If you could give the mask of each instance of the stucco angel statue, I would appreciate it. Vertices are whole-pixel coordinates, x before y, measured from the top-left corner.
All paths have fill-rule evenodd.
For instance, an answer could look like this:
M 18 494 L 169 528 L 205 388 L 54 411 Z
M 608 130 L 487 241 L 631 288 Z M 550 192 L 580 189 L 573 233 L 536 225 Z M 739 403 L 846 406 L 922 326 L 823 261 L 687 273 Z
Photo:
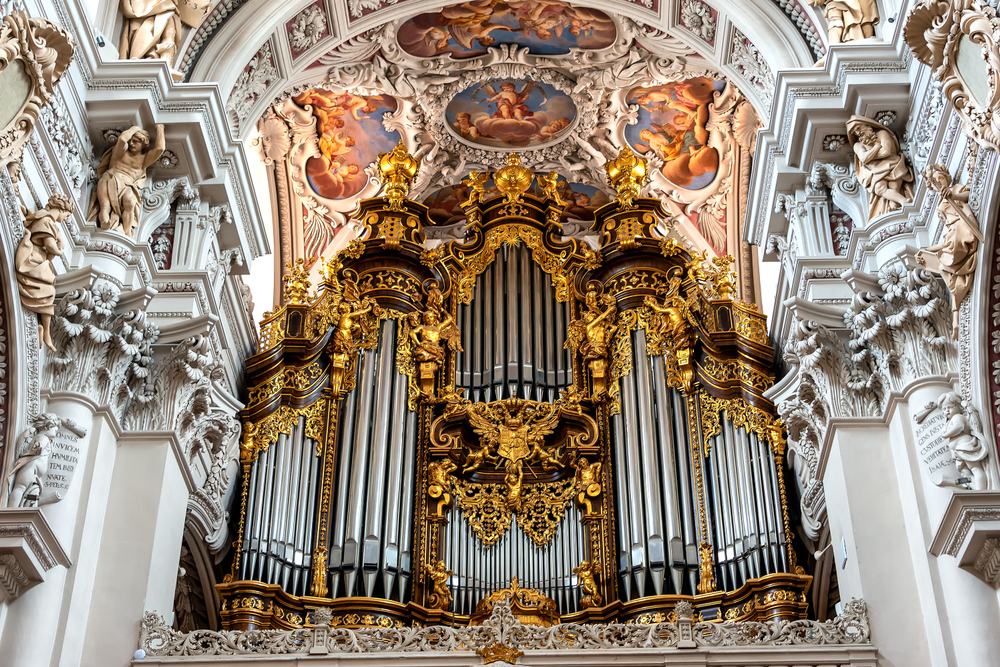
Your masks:
M 52 413 L 42 413 L 33 420 L 31 425 L 17 441 L 17 458 L 9 474 L 8 481 L 10 488 L 7 503 L 8 507 L 36 506 L 47 476 L 53 440 L 61 423 L 60 417 Z
M 809 4 L 818 7 L 822 7 L 828 26 L 828 37 L 831 44 L 855 41 L 875 36 L 875 26 L 880 19 L 877 3 L 873 0 L 809 0 Z
M 883 124 L 862 116 L 852 115 L 846 124 L 848 135 L 855 157 L 855 167 L 857 179 L 866 190 L 869 198 L 869 220 L 899 209 L 913 199 L 913 174 L 904 157 L 895 134 Z
M 941 243 L 927 247 L 916 254 L 915 260 L 929 270 L 941 274 L 952 296 L 953 338 L 958 339 L 960 305 L 968 293 L 976 271 L 978 250 L 984 239 L 974 214 L 969 204 L 969 187 L 963 184 L 952 184 L 952 178 L 944 165 L 929 165 L 923 174 L 930 188 L 941 196 L 937 209 L 938 217 L 945 227 Z
M 55 351 L 51 336 L 51 319 L 54 312 L 55 290 L 55 274 L 51 262 L 53 258 L 61 255 L 65 247 L 59 225 L 72 214 L 74 202 L 64 194 L 52 194 L 46 207 L 32 212 L 25 212 L 25 234 L 18 247 L 15 256 L 15 267 L 19 294 L 24 307 L 36 313 L 39 319 L 38 329 L 40 342 Z
M 942 409 L 946 421 L 944 431 L 940 437 L 947 443 L 955 457 L 956 468 L 960 477 L 969 480 L 972 490 L 986 490 L 989 486 L 985 463 L 989 453 L 985 440 L 978 427 L 978 420 L 975 415 L 957 392 L 951 391 L 926 404 L 923 409 L 914 415 L 916 422 L 921 423 L 936 409 Z
M 142 203 L 140 191 L 145 185 L 148 169 L 164 152 L 165 142 L 162 124 L 156 124 L 157 135 L 154 147 L 143 153 L 150 142 L 149 134 L 136 125 L 120 133 L 115 145 L 105 153 L 97 170 L 99 180 L 88 211 L 87 220 L 99 223 L 102 229 L 119 231 L 132 238 L 138 224 Z
M 122 35 L 119 45 L 119 59 L 166 59 L 174 80 L 182 80 L 183 73 L 173 69 L 181 41 L 183 25 L 196 27 L 211 6 L 210 0 L 121 0 L 120 7 L 124 19 Z

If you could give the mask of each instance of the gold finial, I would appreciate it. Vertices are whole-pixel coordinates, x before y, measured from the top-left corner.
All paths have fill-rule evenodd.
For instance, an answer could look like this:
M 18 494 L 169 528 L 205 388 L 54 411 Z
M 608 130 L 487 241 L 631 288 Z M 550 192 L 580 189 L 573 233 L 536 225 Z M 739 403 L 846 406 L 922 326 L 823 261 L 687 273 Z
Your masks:
M 377 166 L 380 177 L 384 184 L 386 197 L 389 201 L 389 210 L 403 211 L 402 202 L 408 192 L 410 185 L 419 171 L 420 160 L 414 157 L 407 152 L 401 140 L 390 153 L 379 153 L 377 157 Z
M 699 547 L 700 559 L 700 579 L 697 588 L 697 593 L 702 594 L 714 592 L 717 588 L 714 576 L 714 560 L 712 556 L 712 546 L 707 542 L 702 542 Z
M 617 158 L 605 164 L 608 181 L 618 194 L 615 200 L 622 208 L 629 209 L 633 207 L 634 199 L 638 197 L 641 189 L 648 177 L 648 161 L 634 154 L 627 145 L 622 150 Z
M 308 279 L 311 265 L 316 259 L 311 257 L 308 262 L 301 258 L 287 264 L 288 273 L 282 278 L 286 305 L 300 305 L 307 304 L 309 300 L 309 289 L 312 285 Z
M 507 204 L 516 204 L 522 202 L 521 198 L 531 185 L 534 179 L 534 174 L 528 169 L 521 165 L 521 160 L 516 153 L 511 153 L 506 160 L 506 164 L 495 173 L 494 181 L 499 191 L 505 195 Z

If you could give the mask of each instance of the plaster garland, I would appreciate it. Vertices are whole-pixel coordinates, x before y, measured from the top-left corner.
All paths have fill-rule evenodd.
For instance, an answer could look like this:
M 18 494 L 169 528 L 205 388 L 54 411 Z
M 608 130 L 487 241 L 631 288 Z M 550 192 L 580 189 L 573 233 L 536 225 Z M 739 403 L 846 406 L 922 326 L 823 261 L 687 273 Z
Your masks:
M 709 43 L 714 43 L 716 28 L 716 20 L 709 5 L 699 0 L 682 0 L 680 6 L 680 17 L 682 24 L 694 34 Z
M 307 7 L 296 15 L 288 29 L 288 36 L 289 44 L 294 53 L 302 53 L 319 43 L 319 41 L 329 34 L 329 29 L 326 14 L 321 5 L 314 4 Z

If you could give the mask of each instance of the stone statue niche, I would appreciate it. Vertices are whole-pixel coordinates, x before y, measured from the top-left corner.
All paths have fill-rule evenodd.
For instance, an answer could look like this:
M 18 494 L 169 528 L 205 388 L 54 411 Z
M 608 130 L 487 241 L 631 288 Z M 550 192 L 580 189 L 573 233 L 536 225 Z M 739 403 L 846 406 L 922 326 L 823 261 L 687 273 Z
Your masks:
M 846 123 L 849 141 L 855 156 L 855 167 L 857 178 L 868 194 L 870 220 L 887 213 L 898 210 L 913 200 L 913 174 L 903 155 L 895 134 L 884 125 L 866 117 L 853 115 Z
M 166 59 L 175 82 L 183 79 L 183 73 L 173 69 L 181 42 L 183 26 L 197 27 L 211 6 L 210 0 L 121 0 L 120 10 L 124 18 L 123 30 L 119 47 L 119 57 L 124 60 L 133 59 Z
M 102 229 L 123 232 L 126 236 L 133 237 L 138 224 L 142 206 L 141 189 L 145 187 L 148 168 L 160 157 L 165 147 L 163 124 L 156 124 L 156 143 L 151 150 L 144 150 L 149 146 L 150 138 L 147 132 L 136 126 L 131 127 L 120 134 L 114 146 L 106 151 L 97 169 L 98 182 L 88 210 L 87 221 L 98 222 Z
M 952 298 L 953 338 L 958 339 L 960 305 L 970 289 L 976 271 L 978 250 L 984 239 L 969 203 L 969 187 L 963 184 L 952 183 L 951 175 L 943 165 L 935 164 L 925 168 L 924 176 L 930 189 L 940 195 L 937 212 L 944 229 L 941 242 L 919 251 L 916 255 L 916 261 L 931 271 L 940 274 L 945 281 Z
M 47 207 L 31 212 L 24 211 L 25 234 L 16 250 L 15 259 L 16 278 L 21 301 L 25 308 L 37 314 L 39 321 L 39 341 L 55 352 L 51 336 L 51 319 L 54 312 L 55 292 L 55 274 L 51 261 L 55 257 L 62 255 L 65 246 L 59 226 L 71 215 L 74 208 L 73 200 L 62 194 L 55 194 L 50 197 Z

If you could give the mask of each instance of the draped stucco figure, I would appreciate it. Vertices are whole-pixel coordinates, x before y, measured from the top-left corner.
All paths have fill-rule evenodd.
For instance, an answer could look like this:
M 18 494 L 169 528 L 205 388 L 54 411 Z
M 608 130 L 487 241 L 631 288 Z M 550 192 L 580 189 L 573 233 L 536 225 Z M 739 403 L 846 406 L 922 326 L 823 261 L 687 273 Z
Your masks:
M 31 426 L 18 440 L 17 457 L 9 475 L 10 492 L 7 501 L 7 507 L 22 507 L 27 503 L 36 504 L 48 473 L 52 442 L 61 423 L 59 417 L 51 413 L 42 413 L 34 419 Z
M 40 341 L 54 351 L 50 328 L 51 318 L 54 312 L 55 290 L 55 273 L 51 264 L 53 258 L 62 255 L 64 244 L 60 228 L 61 223 L 72 213 L 74 206 L 70 198 L 62 194 L 55 194 L 50 197 L 47 207 L 25 214 L 25 234 L 18 247 L 15 256 L 15 270 L 21 302 L 25 307 L 38 315 L 39 321 L 38 329 Z
M 830 44 L 855 41 L 875 36 L 875 26 L 880 19 L 877 3 L 873 0 L 809 0 L 810 4 L 817 7 L 822 7 L 828 26 L 828 36 Z
M 848 137 L 855 155 L 855 167 L 858 180 L 867 191 L 869 202 L 869 220 L 899 209 L 913 199 L 913 174 L 902 153 L 896 136 L 884 125 L 868 118 L 852 115 L 847 122 Z
M 120 231 L 129 237 L 133 236 L 137 226 L 142 204 L 140 191 L 145 185 L 147 169 L 156 161 L 163 152 L 165 145 L 163 125 L 158 124 L 156 142 L 151 150 L 143 152 L 150 142 L 149 134 L 136 125 L 122 132 L 115 145 L 105 153 L 97 171 L 99 178 L 95 194 L 88 211 L 87 220 L 99 222 L 101 229 Z
M 929 270 L 938 273 L 943 277 L 952 296 L 953 338 L 958 339 L 960 305 L 969 291 L 976 270 L 978 249 L 984 238 L 969 203 L 969 187 L 963 184 L 953 184 L 949 172 L 941 165 L 931 165 L 924 172 L 929 188 L 940 195 L 937 211 L 944 228 L 941 242 L 919 251 L 915 259 Z
M 183 74 L 173 69 L 178 49 L 181 41 L 183 24 L 196 27 L 211 4 L 206 0 L 202 2 L 189 2 L 182 0 L 121 0 L 121 11 L 124 18 L 123 32 L 119 46 L 119 58 L 124 59 L 166 59 L 175 80 L 183 79 Z

